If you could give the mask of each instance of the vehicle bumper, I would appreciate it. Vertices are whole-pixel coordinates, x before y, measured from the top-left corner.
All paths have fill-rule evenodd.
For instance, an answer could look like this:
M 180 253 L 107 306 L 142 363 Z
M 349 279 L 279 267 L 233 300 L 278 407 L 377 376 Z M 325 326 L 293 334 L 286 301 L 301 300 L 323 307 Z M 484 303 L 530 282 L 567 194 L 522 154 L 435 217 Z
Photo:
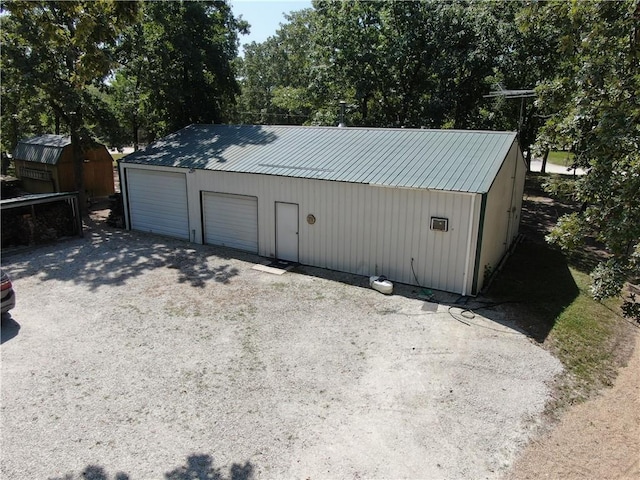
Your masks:
M 3 314 L 7 312 L 15 307 L 16 301 L 15 293 L 11 290 L 8 296 L 7 294 L 7 297 L 2 299 L 1 308 L 1 313 Z

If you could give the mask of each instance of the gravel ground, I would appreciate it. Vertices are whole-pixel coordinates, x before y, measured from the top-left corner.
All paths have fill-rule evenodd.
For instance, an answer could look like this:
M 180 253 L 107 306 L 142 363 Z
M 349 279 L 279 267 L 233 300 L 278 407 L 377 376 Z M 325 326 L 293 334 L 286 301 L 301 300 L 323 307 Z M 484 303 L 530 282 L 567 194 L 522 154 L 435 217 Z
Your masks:
M 365 278 L 302 267 L 280 276 L 251 269 L 265 259 L 231 251 L 94 225 L 83 238 L 3 257 L 3 267 L 12 275 L 18 299 L 11 319 L 3 319 L 1 355 L 1 475 L 7 479 L 123 479 L 396 478 L 496 478 L 505 473 L 540 421 L 554 376 L 562 370 L 558 361 L 515 329 L 498 313 L 483 309 L 491 318 L 419 299 L 416 289 L 399 285 L 394 296 L 384 296 L 366 287 Z M 436 291 L 438 302 L 453 302 L 457 298 Z

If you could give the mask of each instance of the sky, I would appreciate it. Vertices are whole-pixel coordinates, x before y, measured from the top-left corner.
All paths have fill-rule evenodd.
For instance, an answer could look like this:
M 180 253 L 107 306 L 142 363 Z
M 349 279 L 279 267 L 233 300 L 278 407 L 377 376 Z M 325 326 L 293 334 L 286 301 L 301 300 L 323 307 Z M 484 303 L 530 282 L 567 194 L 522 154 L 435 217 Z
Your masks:
M 240 40 L 241 46 L 255 41 L 259 43 L 264 41 L 270 36 L 274 35 L 280 24 L 286 21 L 283 14 L 307 8 L 311 8 L 311 0 L 306 0 L 231 0 L 232 11 L 236 17 L 241 15 L 251 26 L 249 35 L 241 35 Z

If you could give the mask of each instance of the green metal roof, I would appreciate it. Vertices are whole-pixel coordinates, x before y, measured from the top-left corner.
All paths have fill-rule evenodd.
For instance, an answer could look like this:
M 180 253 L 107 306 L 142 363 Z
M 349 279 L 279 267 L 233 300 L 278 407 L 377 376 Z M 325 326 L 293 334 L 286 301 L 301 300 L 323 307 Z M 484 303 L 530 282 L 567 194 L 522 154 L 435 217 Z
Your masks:
M 46 134 L 28 139 L 21 140 L 18 144 L 13 155 L 14 159 L 55 165 L 58 161 L 64 148 L 72 143 L 69 136 Z
M 123 158 L 124 164 L 139 164 L 271 175 L 370 184 L 385 186 L 481 193 L 488 191 L 516 137 L 513 132 L 409 129 L 349 128 L 331 127 L 200 125 L 191 125 Z

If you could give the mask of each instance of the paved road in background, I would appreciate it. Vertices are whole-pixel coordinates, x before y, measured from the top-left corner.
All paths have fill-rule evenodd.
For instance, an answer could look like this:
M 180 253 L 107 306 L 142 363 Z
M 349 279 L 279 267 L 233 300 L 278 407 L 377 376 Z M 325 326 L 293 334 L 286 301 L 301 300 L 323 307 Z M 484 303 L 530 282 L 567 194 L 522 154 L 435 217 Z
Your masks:
M 549 163 L 547 163 L 546 168 L 546 173 L 556 173 L 570 175 L 585 175 L 586 171 L 580 168 L 577 168 L 574 173 L 574 169 L 567 169 L 567 167 L 557 165 Z M 532 159 L 531 164 L 531 171 L 536 172 L 540 172 L 541 170 L 542 164 L 541 160 Z

